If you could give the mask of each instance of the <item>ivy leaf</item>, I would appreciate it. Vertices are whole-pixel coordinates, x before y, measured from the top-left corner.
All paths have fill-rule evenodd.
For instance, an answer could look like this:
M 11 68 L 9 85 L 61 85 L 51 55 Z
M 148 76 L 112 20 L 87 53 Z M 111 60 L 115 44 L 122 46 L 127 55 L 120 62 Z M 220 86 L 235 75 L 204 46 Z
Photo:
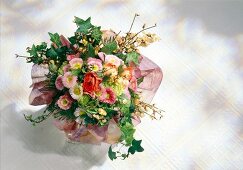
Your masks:
M 101 51 L 107 54 L 111 54 L 113 51 L 117 49 L 117 43 L 115 41 L 111 41 L 113 42 L 110 42 L 104 45 L 105 46 L 101 48 Z
M 134 139 L 132 142 L 132 147 L 134 147 L 134 148 L 137 152 L 141 152 L 145 150 L 141 147 L 141 144 L 142 140 L 138 140 Z
M 130 62 L 134 62 L 134 64 L 138 65 L 139 63 L 139 57 L 140 55 L 139 54 L 135 52 L 130 52 L 132 53 L 128 53 L 126 59 L 126 63 L 129 64 Z
M 102 33 L 100 29 L 102 28 L 100 27 L 94 27 L 92 30 L 91 37 L 95 40 L 99 42 L 100 41 L 102 37 Z
M 49 32 L 48 33 L 51 39 L 50 40 L 58 46 L 61 46 L 62 44 L 60 40 L 60 37 L 58 33 L 55 33 L 53 34 Z
M 75 16 L 74 22 L 78 25 L 77 26 L 81 25 L 84 21 L 84 20 L 80 18 Z
M 134 154 L 136 152 L 135 148 L 131 146 L 130 148 L 129 146 L 128 152 L 132 154 Z
M 132 154 L 134 154 L 136 152 L 143 152 L 144 150 L 141 146 L 141 144 L 142 140 L 135 140 L 135 138 L 132 142 L 132 146 L 129 147 L 128 152 Z
M 76 42 L 76 37 L 74 36 L 70 37 L 68 39 L 73 46 Z
M 90 21 L 91 21 L 91 17 L 90 17 L 86 20 L 85 21 L 79 18 L 77 19 L 76 20 L 77 16 L 75 19 L 75 22 L 78 26 L 77 32 L 80 32 L 86 34 L 88 33 L 90 28 L 93 26 Z
M 88 49 L 87 57 L 94 57 L 95 55 L 95 50 L 93 46 L 91 46 L 93 45 L 89 43 L 87 47 Z
M 41 44 L 36 46 L 36 49 L 39 51 L 45 50 L 47 47 L 47 43 L 43 42 Z
M 120 110 L 123 114 L 127 116 L 128 115 L 130 115 L 130 108 L 129 110 L 130 105 L 126 105 L 122 104 L 121 106 L 120 104 Z
M 121 126 L 121 128 L 120 128 L 122 132 L 122 137 L 125 141 L 127 146 L 131 145 L 133 140 L 134 140 L 134 137 L 133 136 L 135 132 L 134 126 L 130 123 L 126 122 L 125 125 Z
M 129 108 L 129 112 L 132 113 L 135 111 L 135 106 L 132 102 Z
M 112 151 L 111 145 L 109 148 L 108 155 L 109 157 L 112 161 L 117 158 L 116 153 L 117 152 Z
M 46 56 L 51 58 L 52 59 L 56 59 L 58 55 L 54 48 L 52 47 L 46 51 Z
M 27 51 L 30 55 L 31 56 L 37 57 L 38 56 L 36 47 L 33 43 L 32 47 L 33 48 L 31 48 Z

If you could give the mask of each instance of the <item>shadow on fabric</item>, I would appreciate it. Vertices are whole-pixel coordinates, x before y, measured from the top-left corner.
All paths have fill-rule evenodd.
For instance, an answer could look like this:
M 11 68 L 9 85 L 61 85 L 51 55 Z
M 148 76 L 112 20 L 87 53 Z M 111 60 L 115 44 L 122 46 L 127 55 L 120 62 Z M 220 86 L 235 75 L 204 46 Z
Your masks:
M 78 144 L 71 143 L 67 141 L 63 133 L 58 130 L 52 123 L 53 119 L 51 118 L 41 123 L 34 126 L 25 120 L 23 114 L 33 114 L 33 116 L 39 115 L 37 113 L 42 113 L 44 109 L 39 110 L 38 112 L 34 112 L 25 110 L 18 112 L 16 110 L 16 104 L 10 104 L 0 111 L 1 115 L 1 121 L 5 123 L 2 125 L 2 136 L 6 137 L 5 139 L 17 140 L 21 142 L 26 150 L 30 150 L 32 152 L 42 154 L 53 154 L 53 153 L 64 156 L 69 157 L 73 157 L 76 163 L 78 161 L 83 164 L 84 163 L 92 168 L 92 166 L 101 166 L 105 161 L 107 157 L 107 153 L 109 145 L 105 144 L 100 145 L 82 144 L 78 143 Z

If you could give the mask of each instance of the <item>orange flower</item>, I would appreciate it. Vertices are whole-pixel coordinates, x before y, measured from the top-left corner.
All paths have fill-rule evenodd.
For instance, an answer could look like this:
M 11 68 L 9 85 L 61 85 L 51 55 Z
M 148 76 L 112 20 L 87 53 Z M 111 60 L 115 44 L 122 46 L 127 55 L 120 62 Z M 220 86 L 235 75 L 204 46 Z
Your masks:
M 124 79 L 131 80 L 131 79 L 133 75 L 133 71 L 134 71 L 133 67 L 129 67 L 131 66 L 124 68 L 122 73 L 121 74 L 121 75 Z
M 83 91 L 88 94 L 92 97 L 94 97 L 95 93 L 96 92 L 100 90 L 100 87 L 99 86 L 102 80 L 103 79 L 99 78 L 97 74 L 93 72 L 89 72 L 85 74 L 84 78 L 83 87 Z

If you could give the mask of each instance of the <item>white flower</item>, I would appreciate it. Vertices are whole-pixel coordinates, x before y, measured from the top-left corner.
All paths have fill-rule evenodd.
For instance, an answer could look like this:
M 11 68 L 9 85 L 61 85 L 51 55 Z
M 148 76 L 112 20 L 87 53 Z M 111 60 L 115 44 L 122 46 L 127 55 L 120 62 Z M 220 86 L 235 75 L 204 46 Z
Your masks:
M 84 110 L 78 107 L 78 109 L 77 107 L 74 113 L 75 116 L 78 117 L 81 115 L 85 114 Z
M 78 100 L 81 96 L 82 98 L 83 93 L 83 89 L 82 85 L 80 85 L 76 84 L 75 86 L 69 89 L 69 92 L 72 97 L 72 98 Z
M 80 117 L 77 117 L 75 121 L 79 124 L 81 124 L 82 120 Z

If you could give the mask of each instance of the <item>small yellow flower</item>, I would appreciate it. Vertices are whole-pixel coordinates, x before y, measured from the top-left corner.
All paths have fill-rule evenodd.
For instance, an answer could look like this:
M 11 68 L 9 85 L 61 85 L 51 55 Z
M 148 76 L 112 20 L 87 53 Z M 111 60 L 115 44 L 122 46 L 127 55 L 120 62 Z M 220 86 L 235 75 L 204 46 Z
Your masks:
M 92 116 L 98 120 L 100 119 L 100 116 L 95 114 Z
M 79 52 L 83 52 L 83 48 L 81 46 L 78 50 Z
M 128 102 L 128 100 L 127 99 L 123 99 L 122 102 L 123 104 L 127 104 Z
M 139 104 L 139 99 L 137 97 L 134 101 L 134 104 L 137 105 Z
M 104 109 L 100 108 L 99 107 L 98 111 L 100 115 L 106 116 L 107 114 L 107 113 Z
M 89 42 L 85 39 L 84 40 L 83 38 L 82 43 L 85 47 L 88 43 Z
M 100 120 L 103 122 L 101 123 L 106 123 L 108 121 L 105 119 Z

